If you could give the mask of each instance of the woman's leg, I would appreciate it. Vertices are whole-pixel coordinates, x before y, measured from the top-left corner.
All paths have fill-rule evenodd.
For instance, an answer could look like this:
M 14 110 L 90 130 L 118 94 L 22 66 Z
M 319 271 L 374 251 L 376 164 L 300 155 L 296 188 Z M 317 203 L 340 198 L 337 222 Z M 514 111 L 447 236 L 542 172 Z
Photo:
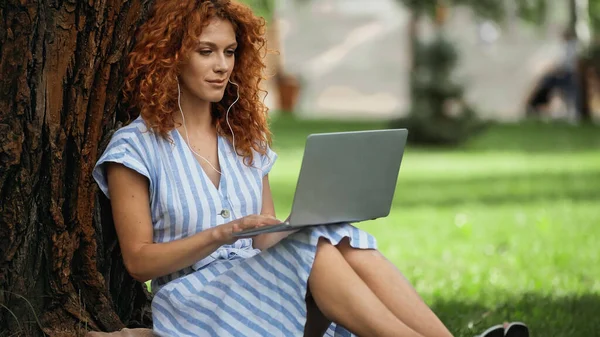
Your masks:
M 394 315 L 369 288 L 346 261 L 338 249 L 324 239 L 320 239 L 318 244 L 314 263 L 308 281 L 311 293 L 317 305 L 325 317 L 343 326 L 359 336 L 386 336 L 423 337 L 410 328 Z
M 355 249 L 350 246 L 348 239 L 344 239 L 337 247 L 347 262 L 366 284 L 370 289 L 394 314 L 400 320 L 408 326 L 424 336 L 433 337 L 452 336 L 445 326 L 420 297 L 400 271 L 377 250 L 365 250 Z

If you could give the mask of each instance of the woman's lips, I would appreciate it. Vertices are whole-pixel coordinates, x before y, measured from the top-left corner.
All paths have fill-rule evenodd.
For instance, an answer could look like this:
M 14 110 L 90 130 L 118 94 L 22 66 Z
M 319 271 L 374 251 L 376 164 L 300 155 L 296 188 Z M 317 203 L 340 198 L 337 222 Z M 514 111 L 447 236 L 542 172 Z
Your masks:
M 212 86 L 218 88 L 224 87 L 226 83 L 226 79 L 222 79 L 224 80 L 207 80 L 208 83 Z

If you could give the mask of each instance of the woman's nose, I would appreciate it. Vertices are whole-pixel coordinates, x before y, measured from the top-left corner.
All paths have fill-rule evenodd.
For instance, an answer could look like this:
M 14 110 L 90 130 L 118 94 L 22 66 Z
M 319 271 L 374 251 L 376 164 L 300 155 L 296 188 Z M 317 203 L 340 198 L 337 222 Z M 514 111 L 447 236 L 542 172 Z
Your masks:
M 215 68 L 214 66 L 215 72 L 226 72 L 228 69 L 228 64 L 226 59 L 224 55 L 220 55 L 222 56 L 218 56 L 216 61 L 215 62 Z

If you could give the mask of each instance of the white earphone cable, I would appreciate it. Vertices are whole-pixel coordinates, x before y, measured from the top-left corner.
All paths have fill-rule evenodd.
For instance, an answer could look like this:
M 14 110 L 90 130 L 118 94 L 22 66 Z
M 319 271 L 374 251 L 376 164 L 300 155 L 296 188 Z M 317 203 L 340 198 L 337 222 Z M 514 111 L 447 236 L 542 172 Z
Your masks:
M 239 85 L 229 80 L 230 83 L 236 86 L 237 92 L 237 96 L 235 101 L 231 104 L 227 110 L 226 115 L 226 120 L 228 127 L 229 127 L 232 134 L 232 144 L 234 153 L 237 155 L 237 151 L 235 145 L 235 135 L 231 126 L 228 119 L 229 112 L 233 105 L 238 102 L 239 98 L 240 98 L 239 93 Z
M 185 117 L 181 107 L 181 92 L 179 83 L 179 79 L 177 82 L 178 88 L 178 105 L 182 118 L 183 126 L 185 131 L 187 143 L 186 143 L 188 147 L 194 154 L 202 159 L 207 162 L 212 169 L 222 175 L 221 171 L 217 170 L 207 159 L 198 153 L 192 148 L 189 138 L 189 134 L 186 126 Z M 239 85 L 229 80 L 229 84 L 230 83 L 236 86 L 237 90 L 237 97 L 235 101 L 231 104 L 227 110 L 226 115 L 226 121 L 229 128 L 232 134 L 232 144 L 234 153 L 238 154 L 235 147 L 235 136 L 232 128 L 229 122 L 228 118 L 229 112 L 232 107 L 239 99 Z

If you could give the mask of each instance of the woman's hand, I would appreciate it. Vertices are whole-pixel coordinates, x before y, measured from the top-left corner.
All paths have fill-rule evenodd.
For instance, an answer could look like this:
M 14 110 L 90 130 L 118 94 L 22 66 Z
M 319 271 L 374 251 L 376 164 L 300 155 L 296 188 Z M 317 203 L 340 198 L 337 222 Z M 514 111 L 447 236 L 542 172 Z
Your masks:
M 276 225 L 281 223 L 281 221 L 269 215 L 250 215 L 245 217 L 244 217 L 219 226 L 215 227 L 215 240 L 224 244 L 232 244 L 241 237 L 234 237 L 233 234 L 246 230 L 271 225 Z

